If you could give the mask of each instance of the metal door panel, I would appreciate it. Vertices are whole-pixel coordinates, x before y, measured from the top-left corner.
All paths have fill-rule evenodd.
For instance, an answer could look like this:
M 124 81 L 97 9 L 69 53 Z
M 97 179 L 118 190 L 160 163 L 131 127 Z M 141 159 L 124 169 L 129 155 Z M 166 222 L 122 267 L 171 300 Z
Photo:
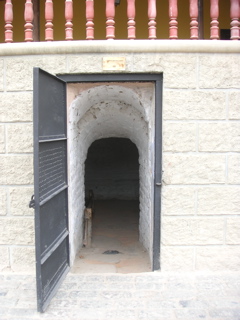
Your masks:
M 65 82 L 53 76 L 38 68 L 34 68 L 34 175 L 35 209 L 36 259 L 36 270 L 38 311 L 43 312 L 47 306 L 64 276 L 69 269 L 69 248 L 68 225 L 68 196 L 67 173 L 67 151 L 66 116 L 66 86 Z
M 59 283 L 63 276 L 69 271 L 68 264 L 68 237 L 66 237 L 46 261 L 42 263 L 41 273 L 42 295 L 42 299 L 43 311 L 45 310 L 51 299 L 55 293 L 53 288 L 57 289 L 59 287 L 60 283 Z M 57 264 L 57 269 L 56 267 Z
M 63 233 L 68 232 L 67 227 L 67 190 L 65 189 L 54 197 L 41 206 L 40 224 L 42 229 L 44 230 L 47 236 L 41 237 L 40 241 L 41 245 L 41 258 L 43 258 L 47 253 L 56 243 Z
M 65 169 L 67 159 L 66 158 L 67 154 L 66 140 L 54 141 L 49 142 L 49 141 L 46 142 L 42 139 L 39 144 L 39 200 L 41 204 L 47 199 L 57 192 L 61 190 L 62 187 L 66 185 L 67 177 L 66 167 Z

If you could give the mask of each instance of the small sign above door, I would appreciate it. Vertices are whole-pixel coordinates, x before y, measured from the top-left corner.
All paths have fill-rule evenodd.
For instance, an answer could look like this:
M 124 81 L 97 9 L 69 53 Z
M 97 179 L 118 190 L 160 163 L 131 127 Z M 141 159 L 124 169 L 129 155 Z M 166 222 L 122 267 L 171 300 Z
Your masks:
M 126 70 L 126 58 L 124 57 L 103 57 L 103 61 L 102 68 L 104 71 L 112 71 L 116 70 L 118 71 L 122 71 Z

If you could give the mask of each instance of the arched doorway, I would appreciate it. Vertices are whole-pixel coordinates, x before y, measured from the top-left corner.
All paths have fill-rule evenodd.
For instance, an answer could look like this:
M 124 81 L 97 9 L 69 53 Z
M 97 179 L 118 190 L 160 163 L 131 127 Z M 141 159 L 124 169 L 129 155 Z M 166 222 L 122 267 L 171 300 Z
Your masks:
M 88 199 L 89 189 L 94 195 L 94 206 L 92 222 L 92 234 L 91 247 L 81 249 L 79 254 L 74 263 L 73 272 L 115 272 L 119 273 L 140 272 L 146 272 L 151 270 L 149 256 L 146 250 L 139 241 L 139 154 L 136 145 L 127 138 L 105 138 L 94 141 L 88 149 L 87 157 L 85 163 L 85 194 Z
M 125 83 L 100 83 L 74 84 L 69 86 L 68 90 L 72 90 L 71 96 L 75 98 L 69 106 L 69 119 L 68 126 L 69 148 L 69 218 L 71 253 L 71 257 L 72 265 L 76 255 L 82 247 L 83 231 L 83 217 L 85 202 L 85 183 L 84 179 L 85 171 L 85 162 L 87 158 L 88 150 L 92 143 L 97 140 L 108 138 L 128 139 L 132 141 L 138 150 L 139 176 L 139 239 L 151 260 L 152 256 L 153 238 L 152 239 L 153 220 L 153 198 L 154 160 L 153 156 L 154 152 L 153 145 L 154 147 L 154 119 L 150 116 L 155 107 L 154 84 L 149 82 L 141 83 Z

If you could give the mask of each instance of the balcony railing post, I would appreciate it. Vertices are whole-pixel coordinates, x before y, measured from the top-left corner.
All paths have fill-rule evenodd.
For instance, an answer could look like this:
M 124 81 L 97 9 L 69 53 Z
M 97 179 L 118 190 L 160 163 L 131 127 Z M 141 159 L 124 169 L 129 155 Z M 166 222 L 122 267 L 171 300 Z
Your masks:
M 133 40 L 136 38 L 136 34 L 135 19 L 135 0 L 127 0 L 127 8 L 128 26 L 128 39 Z
M 12 1 L 10 0 L 6 0 L 5 7 L 4 17 L 5 21 L 5 41 L 6 43 L 10 43 L 13 42 L 13 24 L 12 26 L 13 18 L 13 10 Z
M 239 40 L 240 38 L 240 27 L 239 29 L 240 24 L 239 20 L 240 16 L 240 1 L 238 0 L 231 0 L 230 14 L 231 20 L 231 40 Z
M 210 26 L 211 24 L 210 31 L 210 38 L 213 40 L 218 40 L 219 38 L 219 24 L 218 20 L 219 14 L 219 0 L 211 0 L 210 5 L 210 13 L 211 21 Z
M 26 22 L 24 26 L 25 30 L 25 41 L 28 42 L 32 42 L 33 40 L 33 5 L 32 0 L 26 0 L 25 7 L 24 16 L 25 22 Z
M 73 40 L 73 25 L 72 21 L 73 17 L 73 4 L 72 0 L 65 0 L 65 21 L 66 19 L 65 28 L 65 40 Z
M 52 23 L 54 15 L 53 10 L 53 1 L 51 0 L 46 0 L 45 5 L 45 18 L 46 22 L 45 27 L 45 40 L 48 41 L 53 41 L 53 23 Z
M 115 19 L 115 0 L 106 0 L 106 39 L 109 40 L 114 40 L 115 38 Z
M 94 40 L 94 0 L 86 0 L 86 39 L 89 40 Z
M 156 17 L 157 13 L 156 6 L 156 0 L 148 0 L 148 16 L 149 20 L 148 24 L 149 34 L 148 38 L 152 40 L 156 39 L 157 38 L 156 33 Z
M 169 25 L 169 39 L 173 40 L 178 39 L 178 23 L 177 19 L 178 15 L 178 9 L 177 0 L 169 0 L 169 20 L 170 18 Z
M 198 0 L 190 0 L 190 5 L 189 9 L 191 22 L 190 23 L 190 39 L 191 39 L 195 40 L 199 38 L 198 23 Z

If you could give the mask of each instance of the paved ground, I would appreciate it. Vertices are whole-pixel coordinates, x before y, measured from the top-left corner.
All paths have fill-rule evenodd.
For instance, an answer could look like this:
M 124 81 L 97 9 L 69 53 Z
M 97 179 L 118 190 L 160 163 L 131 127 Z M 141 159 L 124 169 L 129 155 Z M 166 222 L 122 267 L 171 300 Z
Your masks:
M 69 273 L 44 315 L 36 312 L 35 279 L 33 275 L 16 275 L 10 274 L 0 275 L 0 320 L 32 320 L 37 319 L 58 320 L 63 319 L 70 320 L 159 320 L 163 319 L 172 320 L 182 319 L 187 320 L 205 319 L 210 320 L 240 320 L 240 273 L 205 274 L 197 273 L 193 274 L 165 273 L 157 272 L 153 273 L 123 274 L 77 274 Z

